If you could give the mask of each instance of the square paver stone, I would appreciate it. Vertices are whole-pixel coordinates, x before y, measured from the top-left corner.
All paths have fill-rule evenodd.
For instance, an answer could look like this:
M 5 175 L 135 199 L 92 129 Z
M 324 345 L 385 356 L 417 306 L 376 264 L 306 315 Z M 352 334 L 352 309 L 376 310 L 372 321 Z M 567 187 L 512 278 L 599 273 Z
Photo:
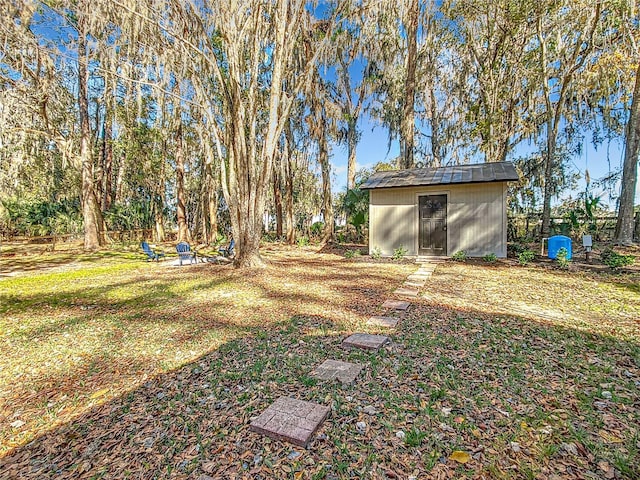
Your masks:
M 414 298 L 418 296 L 419 290 L 412 288 L 400 287 L 400 288 L 395 289 L 394 294 L 403 296 L 414 297 Z
M 394 300 L 389 299 L 391 300 L 386 300 L 382 305 L 383 308 L 388 309 L 401 310 L 406 311 L 410 305 L 410 303 L 406 301 Z
M 360 365 L 347 362 L 332 360 L 327 360 L 315 368 L 310 375 L 315 378 L 322 380 L 338 380 L 345 384 L 349 384 L 353 383 L 363 367 Z
M 287 397 L 280 397 L 250 424 L 250 430 L 263 434 L 277 440 L 289 442 L 299 446 L 306 447 L 312 436 L 325 420 L 330 413 L 331 407 Z
M 368 319 L 367 324 L 372 325 L 389 328 L 393 328 L 397 326 L 399 318 L 395 317 L 383 316 L 373 316 Z
M 376 335 L 359 333 L 355 333 L 345 339 L 342 343 L 343 346 L 357 348 L 365 350 L 377 350 L 390 341 L 389 337 L 381 335 Z

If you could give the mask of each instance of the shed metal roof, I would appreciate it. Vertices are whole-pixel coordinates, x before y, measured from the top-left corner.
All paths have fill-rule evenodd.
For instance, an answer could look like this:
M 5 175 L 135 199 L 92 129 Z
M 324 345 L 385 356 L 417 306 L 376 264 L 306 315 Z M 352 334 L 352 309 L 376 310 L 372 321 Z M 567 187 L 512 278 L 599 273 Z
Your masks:
M 440 168 L 424 168 L 384 171 L 375 173 L 359 187 L 364 190 L 388 188 L 456 184 L 516 181 L 520 179 L 512 162 L 497 162 L 491 163 L 438 167 Z

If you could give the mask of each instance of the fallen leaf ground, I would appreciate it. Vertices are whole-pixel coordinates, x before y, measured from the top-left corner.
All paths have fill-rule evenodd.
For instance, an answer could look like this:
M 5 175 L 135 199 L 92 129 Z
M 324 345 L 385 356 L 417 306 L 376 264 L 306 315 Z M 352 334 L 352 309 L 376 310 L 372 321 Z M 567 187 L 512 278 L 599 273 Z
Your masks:
M 375 354 L 342 350 L 341 339 L 353 332 L 383 333 L 365 324 L 368 316 L 385 313 L 379 307 L 417 266 L 401 262 L 374 262 L 365 257 L 351 261 L 337 255 L 269 245 L 264 250 L 270 266 L 258 272 L 242 272 L 225 266 L 200 264 L 181 268 L 149 263 L 127 253 L 96 254 L 66 270 L 54 260 L 0 281 L 0 469 L 0 478 L 295 478 L 640 478 L 640 278 L 634 273 L 566 272 L 534 266 L 450 262 L 440 265 L 392 336 L 393 344 Z M 306 450 L 249 433 L 249 421 L 282 394 L 332 406 L 332 414 Z M 362 363 L 366 367 L 352 386 L 319 382 L 309 376 L 311 369 L 328 358 Z

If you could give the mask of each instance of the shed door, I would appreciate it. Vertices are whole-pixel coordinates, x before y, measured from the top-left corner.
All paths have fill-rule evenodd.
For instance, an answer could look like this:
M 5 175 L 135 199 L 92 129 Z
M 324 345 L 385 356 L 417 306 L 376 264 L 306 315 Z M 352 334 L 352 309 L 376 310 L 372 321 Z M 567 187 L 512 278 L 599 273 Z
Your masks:
M 446 233 L 447 225 L 447 195 L 428 195 L 419 197 L 419 255 L 446 255 L 447 251 L 447 237 Z

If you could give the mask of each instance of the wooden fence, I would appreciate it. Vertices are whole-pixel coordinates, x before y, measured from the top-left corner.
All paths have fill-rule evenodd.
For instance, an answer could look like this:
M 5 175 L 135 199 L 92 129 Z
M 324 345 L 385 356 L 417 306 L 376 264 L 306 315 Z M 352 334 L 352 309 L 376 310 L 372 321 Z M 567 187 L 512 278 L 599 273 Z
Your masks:
M 595 241 L 608 241 L 613 239 L 617 220 L 617 216 L 594 217 L 594 221 L 591 225 L 581 224 L 577 230 L 566 217 L 551 217 L 550 235 L 557 235 L 578 236 L 584 234 L 588 234 L 592 235 Z M 508 217 L 508 241 L 529 240 L 539 239 L 541 236 L 542 219 L 540 214 L 534 214 L 532 215 L 517 215 Z M 635 216 L 634 241 L 640 241 L 640 211 Z

